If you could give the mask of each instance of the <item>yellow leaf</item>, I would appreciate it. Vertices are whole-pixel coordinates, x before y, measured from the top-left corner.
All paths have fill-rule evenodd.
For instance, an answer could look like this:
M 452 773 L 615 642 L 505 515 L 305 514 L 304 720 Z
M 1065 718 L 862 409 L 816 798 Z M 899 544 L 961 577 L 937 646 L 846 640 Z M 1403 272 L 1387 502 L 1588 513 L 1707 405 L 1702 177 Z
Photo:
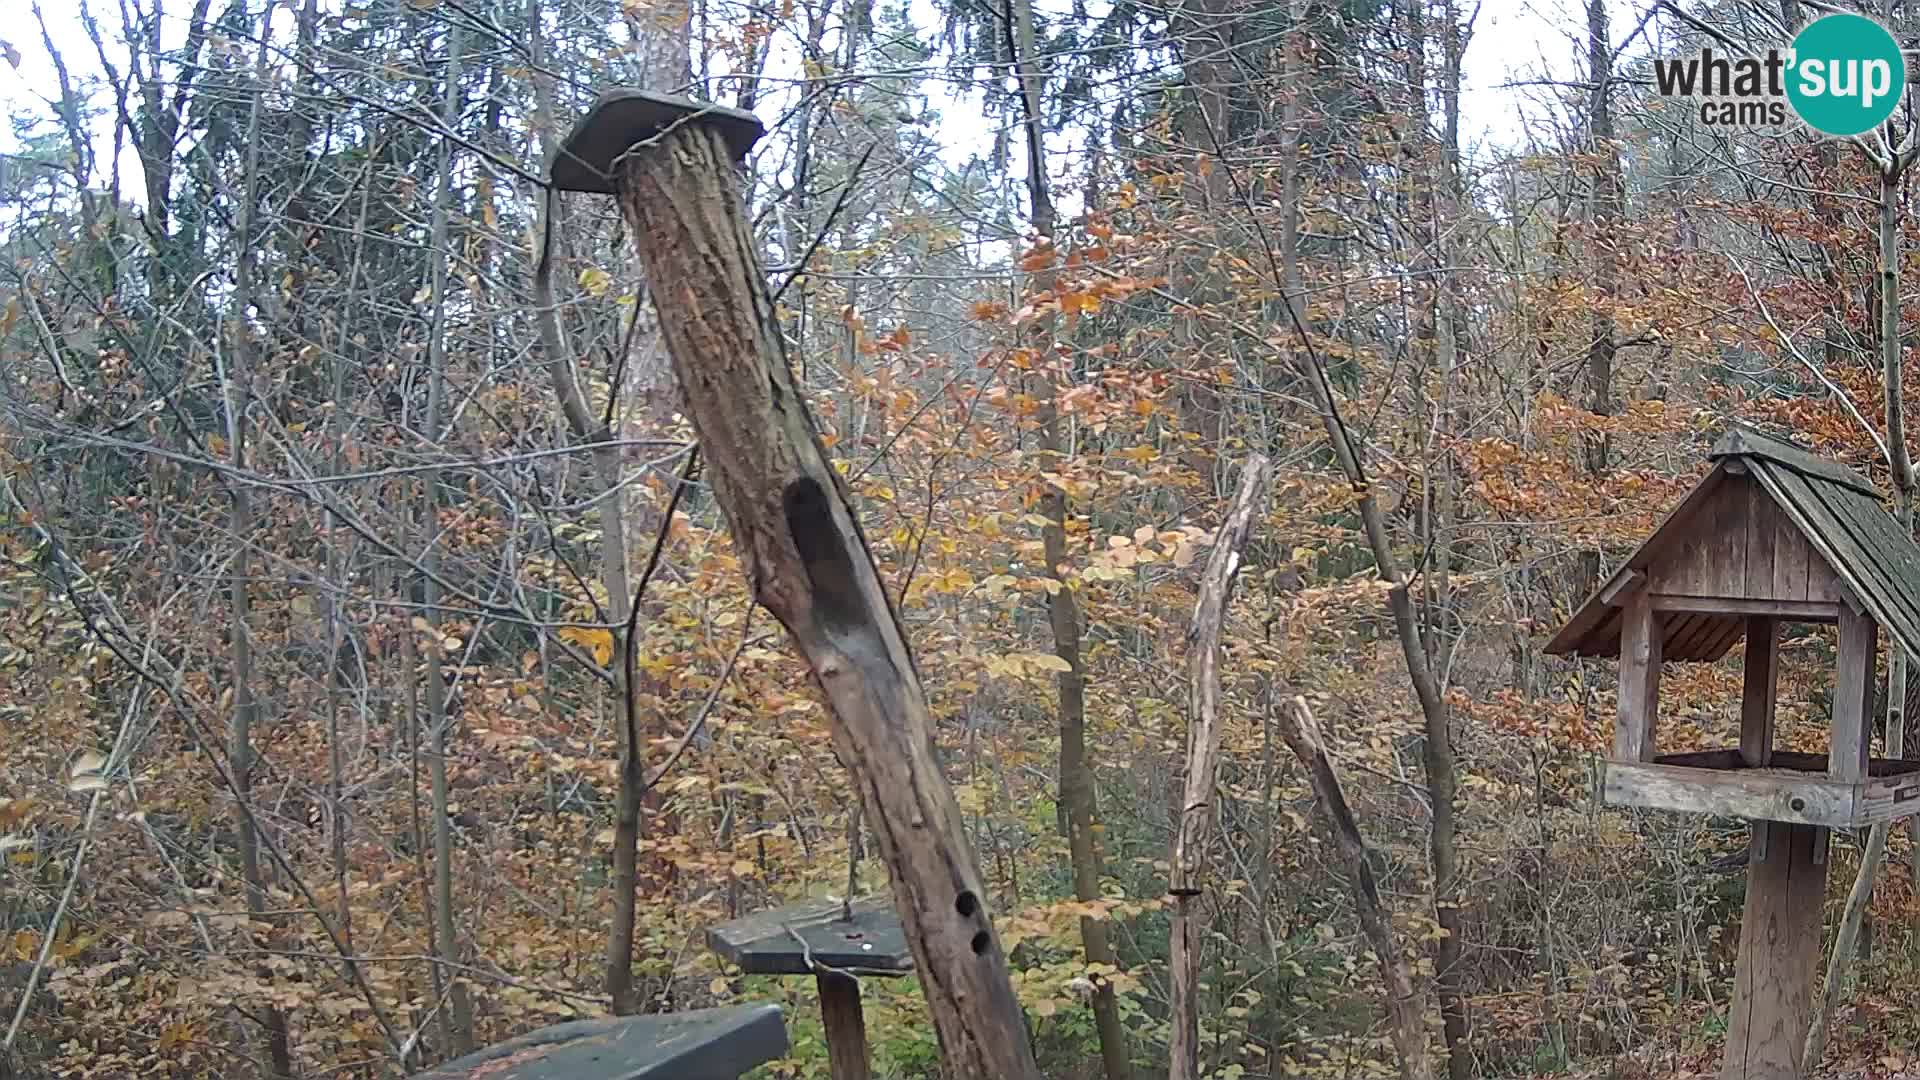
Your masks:
M 721 976 L 717 976 L 710 981 L 709 988 L 710 993 L 716 996 L 725 995 L 728 991 L 728 984 L 726 979 Z
M 610 630 L 601 628 L 566 627 L 559 630 L 556 635 L 562 640 L 586 649 L 592 654 L 596 663 L 604 666 L 611 661 L 613 654 L 613 636 Z
M 611 282 L 610 275 L 605 271 L 596 267 L 589 267 L 582 270 L 579 276 L 579 282 L 582 288 L 594 297 L 601 297 L 607 292 Z

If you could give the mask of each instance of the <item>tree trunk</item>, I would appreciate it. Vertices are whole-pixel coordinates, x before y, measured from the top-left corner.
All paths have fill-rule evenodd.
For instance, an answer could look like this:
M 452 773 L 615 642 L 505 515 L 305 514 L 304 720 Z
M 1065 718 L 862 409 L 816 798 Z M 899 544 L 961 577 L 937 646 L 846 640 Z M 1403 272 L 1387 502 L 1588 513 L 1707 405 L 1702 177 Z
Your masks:
M 1223 623 L 1245 547 L 1264 502 L 1271 471 L 1267 457 L 1255 453 L 1244 465 L 1240 486 L 1225 520 L 1217 531 L 1187 636 L 1189 691 L 1186 773 L 1178 825 L 1171 852 L 1169 894 L 1172 898 L 1169 969 L 1171 1028 L 1169 1040 L 1170 1080 L 1196 1080 L 1200 1077 L 1198 981 L 1202 931 L 1193 920 L 1195 902 L 1201 894 L 1202 867 L 1211 829 L 1221 731 L 1218 712 L 1220 688 L 1220 641 Z
M 1595 299 L 1586 364 L 1587 409 L 1597 419 L 1614 413 L 1613 387 L 1616 346 L 1613 307 L 1618 272 L 1613 230 L 1622 215 L 1621 169 L 1611 112 L 1611 70 L 1612 60 L 1606 0 L 1587 0 L 1589 76 L 1594 86 L 1590 109 L 1590 147 L 1597 163 L 1593 178 L 1592 228 L 1589 238 Z M 1597 489 L 1609 474 L 1610 438 L 1604 431 L 1588 435 L 1585 448 L 1589 477 Z M 1597 547 L 1582 552 L 1581 593 L 1590 593 L 1598 584 L 1603 554 Z
M 1911 536 L 1914 510 L 1914 466 L 1905 443 L 1904 428 L 1902 349 L 1900 340 L 1899 273 L 1902 251 L 1897 217 L 1901 180 L 1913 157 L 1905 153 L 1884 164 L 1880 178 L 1878 206 L 1880 350 L 1883 373 L 1887 455 L 1895 491 L 1897 515 L 1906 533 Z M 1814 1007 L 1801 1060 L 1808 1073 L 1817 1070 L 1825 1051 L 1832 1014 L 1847 989 L 1857 942 L 1885 851 L 1889 827 L 1886 823 L 1872 825 L 1854 881 L 1847 898 L 1826 969 L 1824 988 Z M 1897 639 L 1888 642 L 1890 660 L 1886 710 L 1886 752 L 1888 757 L 1904 757 L 1904 709 L 1910 661 Z
M 259 184 L 259 136 L 270 24 L 275 4 L 270 2 L 261 16 L 261 41 L 249 114 L 245 172 L 234 225 L 239 251 L 230 328 L 230 358 L 224 386 L 229 451 L 235 478 L 228 484 L 231 498 L 230 530 L 238 545 L 229 576 L 233 705 L 229 750 L 235 790 L 235 821 L 246 907 L 251 923 L 268 922 L 265 884 L 259 857 L 259 841 L 249 809 L 254 755 L 252 739 L 258 711 L 254 685 L 249 591 L 254 524 L 249 487 L 244 481 L 249 411 L 252 405 L 253 341 L 245 312 L 253 299 L 257 261 L 253 227 Z M 271 1075 L 279 1079 L 294 1075 L 286 1014 L 276 1006 L 264 1003 L 259 1009 Z M 272 978 L 264 964 L 259 970 L 262 978 Z
M 611 443 L 614 429 L 595 418 L 579 383 L 578 366 L 561 333 L 551 284 L 557 238 L 563 234 L 559 197 L 551 191 L 545 203 L 534 288 L 537 324 L 552 384 L 574 440 L 600 444 L 592 453 L 596 480 L 605 491 L 599 504 L 601 580 L 606 591 L 612 678 L 619 717 L 620 743 L 612 864 L 609 877 L 612 912 L 605 953 L 603 980 L 614 1015 L 630 1015 L 640 1010 L 632 974 L 637 919 L 638 847 L 642 834 L 643 744 L 634 693 L 624 662 L 631 598 L 625 488 L 620 483 L 620 452 Z M 545 75 L 534 76 L 536 129 L 545 157 L 552 159 L 556 139 L 550 84 Z M 544 48 L 538 0 L 528 0 L 527 11 L 536 66 Z M 617 398 L 619 386 L 609 388 Z
M 448 995 L 446 1010 L 449 1055 L 459 1057 L 473 1050 L 471 1001 L 457 965 L 459 949 L 454 917 L 452 829 L 447 768 L 449 715 L 440 641 L 427 643 L 425 683 L 428 733 L 428 763 L 432 805 L 433 863 L 433 916 L 439 965 Z M 431 278 L 433 311 L 428 344 L 428 394 L 425 434 L 430 443 L 438 444 L 444 413 L 449 226 L 452 197 L 452 140 L 439 140 L 438 176 L 431 222 Z M 441 484 L 437 469 L 423 473 L 422 568 L 421 593 L 425 619 L 438 637 L 441 618 L 439 609 L 440 547 L 437 539 Z M 452 131 L 459 116 L 463 35 L 459 22 L 448 23 L 448 60 L 443 91 L 441 123 Z
M 622 208 L 655 293 L 663 333 L 714 487 L 759 603 L 781 620 L 805 657 L 828 701 L 836 751 L 854 779 L 871 819 L 949 1075 L 966 1080 L 1038 1080 L 1029 1039 L 952 790 L 933 755 L 933 724 L 901 624 L 789 366 L 724 140 L 716 128 L 697 122 L 670 127 L 650 148 L 626 156 L 619 179 Z
M 1059 585 L 1048 593 L 1047 605 L 1055 652 L 1069 667 L 1058 674 L 1059 800 L 1065 813 L 1075 896 L 1081 903 L 1101 900 L 1102 855 L 1096 842 L 1097 801 L 1095 770 L 1087 749 L 1085 726 L 1085 671 L 1081 653 L 1080 617 L 1076 594 L 1066 575 L 1067 495 L 1051 485 L 1041 498 L 1043 551 L 1047 574 Z M 1034 16 L 1030 0 L 1010 0 L 1008 7 L 1011 51 L 1020 83 L 1027 154 L 1027 183 L 1035 232 L 1046 246 L 1056 246 L 1057 224 L 1045 162 L 1040 100 L 1043 75 L 1036 62 Z M 1091 1002 L 1106 1080 L 1126 1080 L 1131 1071 L 1127 1040 L 1110 980 L 1097 977 Z M 1063 465 L 1055 378 L 1047 364 L 1030 379 L 1038 404 L 1042 468 L 1060 469 Z M 1083 917 L 1079 923 L 1087 964 L 1118 969 L 1105 920 Z M 1054 356 L 1052 318 L 1038 320 L 1034 330 L 1036 352 L 1043 357 Z M 1034 275 L 1035 292 L 1051 291 L 1055 275 L 1050 268 Z
M 1435 1074 L 1428 1053 L 1425 1020 L 1431 1007 L 1426 994 L 1416 987 L 1401 948 L 1391 932 L 1391 916 L 1382 903 L 1372 868 L 1371 856 L 1345 798 L 1336 771 L 1319 738 L 1317 727 L 1304 699 L 1296 696 L 1287 708 L 1278 710 L 1277 724 L 1285 742 L 1308 773 L 1316 809 L 1334 839 L 1337 850 L 1350 875 L 1359 920 L 1379 966 L 1386 991 L 1386 1010 L 1392 1039 L 1401 1060 L 1402 1080 L 1432 1080 Z

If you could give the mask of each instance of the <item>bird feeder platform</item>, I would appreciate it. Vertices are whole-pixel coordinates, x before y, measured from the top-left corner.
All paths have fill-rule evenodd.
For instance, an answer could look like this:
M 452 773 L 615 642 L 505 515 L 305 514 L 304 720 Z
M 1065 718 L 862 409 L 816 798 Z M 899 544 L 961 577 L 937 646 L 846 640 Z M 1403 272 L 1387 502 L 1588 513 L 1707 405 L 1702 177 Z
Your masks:
M 709 929 L 708 948 L 749 974 L 814 974 L 822 967 L 861 974 L 900 975 L 912 973 L 915 962 L 890 899 L 876 898 L 853 903 L 851 920 L 844 919 L 845 905 L 840 900 L 810 901 L 764 911 Z
M 628 1080 L 735 1080 L 756 1067 L 785 1056 L 788 1044 L 780 1007 L 761 1004 L 556 1024 L 492 1046 L 415 1076 L 414 1080 Z
M 1738 748 L 1659 755 L 1650 762 L 1608 761 L 1601 790 L 1607 804 L 1841 828 L 1860 828 L 1893 820 L 1920 811 L 1920 760 L 1869 758 L 1867 777 L 1851 783 L 1830 779 L 1827 755 L 1773 751 L 1767 766 L 1749 766 Z
M 803 902 L 758 913 L 709 929 L 708 948 L 749 974 L 784 975 L 812 974 L 816 979 L 833 1080 L 868 1080 L 871 1075 L 859 979 L 863 976 L 902 976 L 914 972 L 915 962 L 896 911 L 886 897 L 852 903 L 851 907 L 837 900 Z
M 748 112 L 690 98 L 628 88 L 612 88 L 600 94 L 589 111 L 572 130 L 549 164 L 549 181 L 557 190 L 616 195 L 620 160 L 637 147 L 649 143 L 676 126 L 697 120 L 716 127 L 736 161 L 743 159 L 766 131 L 759 118 Z
M 1607 804 L 1750 819 L 1748 887 L 1721 1080 L 1798 1080 L 1805 1076 L 1800 1056 L 1820 961 L 1829 830 L 1879 824 L 1920 813 L 1920 761 L 1873 758 L 1870 710 L 1881 630 L 1893 647 L 1920 657 L 1920 547 L 1887 511 L 1876 488 L 1846 467 L 1760 433 L 1736 428 L 1713 447 L 1711 471 L 1545 647 L 1549 654 L 1620 658 L 1618 710 L 1601 792 Z M 1740 746 L 1694 753 L 1658 754 L 1659 686 L 1664 663 L 1716 661 L 1745 640 Z M 1779 635 L 1783 623 L 1836 623 L 1837 647 L 1827 754 L 1796 753 L 1774 748 Z

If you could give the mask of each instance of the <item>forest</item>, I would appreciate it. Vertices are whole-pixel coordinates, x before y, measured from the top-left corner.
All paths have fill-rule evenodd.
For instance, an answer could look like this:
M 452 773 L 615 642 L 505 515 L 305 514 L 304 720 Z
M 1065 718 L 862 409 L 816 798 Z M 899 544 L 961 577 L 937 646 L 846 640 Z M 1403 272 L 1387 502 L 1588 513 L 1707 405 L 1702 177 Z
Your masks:
M 1740 946 L 1766 859 L 1765 821 L 1616 805 L 1608 766 L 1633 701 L 1655 698 L 1661 755 L 1745 745 L 1754 652 L 1641 666 L 1547 648 L 1583 605 L 1641 577 L 1620 568 L 1745 431 L 1843 467 L 1911 540 L 1916 486 L 1904 387 L 1914 384 L 1920 111 L 1899 79 L 1885 119 L 1836 137 L 1772 103 L 1673 93 L 1681 59 L 1770 56 L 1838 6 L 1813 0 L 1286 0 L 5 0 L 0 36 L 0 642 L 0 1078 L 404 1078 L 557 1022 L 776 1003 L 788 1043 L 754 1078 L 848 1077 L 813 979 L 747 972 L 709 946 L 713 928 L 792 903 L 899 905 L 917 968 L 858 979 L 873 1077 L 1017 1078 L 1920 1077 L 1920 845 L 1910 817 L 1822 829 L 1799 1012 L 1782 1021 L 1786 1072 L 1737 1070 L 1728 1033 L 1750 1026 Z M 1782 622 L 1766 723 L 1775 747 L 1822 756 L 1850 714 L 1877 761 L 1906 758 L 1909 659 L 1897 626 L 1861 645 L 1846 590 L 1818 619 Z M 763 130 L 739 162 L 692 175 L 705 127 L 651 158 L 635 145 L 599 193 L 552 180 L 575 126 L 616 87 L 752 113 Z M 728 429 L 800 455 L 785 514 L 850 522 L 854 581 L 794 610 L 779 555 L 809 544 L 752 531 L 750 452 L 715 436 L 769 382 L 790 423 Z M 932 929 L 956 901 L 922 894 L 936 846 L 973 935 L 971 955 Z M 1920 47 L 1920 6 L 1882 0 L 1853 10 Z M 878 660 L 833 633 L 857 613 L 887 630 Z M 730 258 L 672 239 L 716 222 Z M 845 688 L 880 671 L 900 679 L 887 700 Z M 1539 48 L 1538 77 L 1483 77 Z M 1540 43 L 1514 36 L 1523 8 L 1549 26 Z

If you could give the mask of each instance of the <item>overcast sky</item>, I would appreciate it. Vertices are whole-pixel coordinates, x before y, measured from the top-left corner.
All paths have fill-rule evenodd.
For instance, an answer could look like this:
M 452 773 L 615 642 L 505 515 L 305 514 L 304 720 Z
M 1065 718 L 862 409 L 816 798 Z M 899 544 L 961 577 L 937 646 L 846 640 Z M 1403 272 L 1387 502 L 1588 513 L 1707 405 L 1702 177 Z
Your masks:
M 1482 0 L 1464 63 L 1462 105 L 1464 150 L 1474 159 L 1526 146 L 1530 121 L 1537 124 L 1546 113 L 1547 90 L 1539 86 L 1513 85 L 1571 78 L 1579 69 L 1576 59 L 1584 49 L 1585 18 L 1582 0 Z M 53 66 L 21 0 L 0 0 L 20 17 L 0 23 L 0 34 L 21 56 L 17 70 L 0 61 L 0 101 L 13 113 L 49 116 L 46 100 L 57 93 Z M 71 0 L 44 0 L 52 35 L 76 78 L 98 68 L 93 50 L 71 9 Z M 991 138 L 984 124 L 968 124 L 979 115 L 977 106 L 936 99 L 933 103 L 943 114 L 942 134 L 958 157 L 965 158 L 969 141 Z M 1616 40 L 1638 23 L 1638 9 L 1632 2 L 1609 0 Z M 0 131 L 0 148 L 13 148 L 12 130 Z

